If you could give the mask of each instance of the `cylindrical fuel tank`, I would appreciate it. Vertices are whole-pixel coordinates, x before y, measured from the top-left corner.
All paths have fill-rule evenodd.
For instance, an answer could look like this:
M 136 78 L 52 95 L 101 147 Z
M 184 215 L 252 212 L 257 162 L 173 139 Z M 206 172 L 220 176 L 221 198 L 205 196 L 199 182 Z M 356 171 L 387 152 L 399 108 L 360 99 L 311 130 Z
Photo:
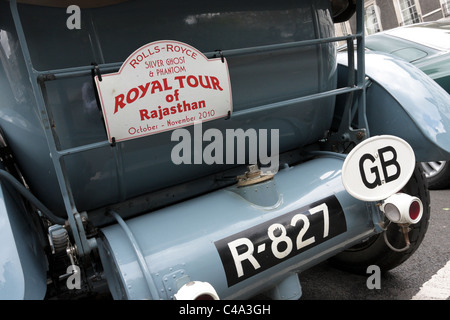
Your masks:
M 370 213 L 366 204 L 355 199 L 345 191 L 341 179 L 342 158 L 326 157 L 315 159 L 294 167 L 284 169 L 277 173 L 273 179 L 259 184 L 242 187 L 233 186 L 172 206 L 125 221 L 113 213 L 119 223 L 101 229 L 103 236 L 98 242 L 106 277 L 114 299 L 171 299 L 183 285 L 191 281 L 207 282 L 212 285 L 221 299 L 242 298 L 251 297 L 272 287 L 293 272 L 299 272 L 372 234 L 374 229 Z
M 42 202 L 59 216 L 66 216 L 45 133 L 50 130 L 58 150 L 70 150 L 107 141 L 105 126 L 97 102 L 90 69 L 93 62 L 99 65 L 119 63 L 144 44 L 159 40 L 174 40 L 186 43 L 205 53 L 211 53 L 218 49 L 222 51 L 257 48 L 240 55 L 226 56 L 232 89 L 233 113 L 271 104 L 281 104 L 276 109 L 247 113 L 239 117 L 211 121 L 203 125 L 203 131 L 214 128 L 224 131 L 228 129 L 280 129 L 280 153 L 316 142 L 331 125 L 334 107 L 334 96 L 283 105 L 284 101 L 315 94 L 336 88 L 336 51 L 333 43 L 283 47 L 267 51 L 256 49 L 332 37 L 334 33 L 329 0 L 281 1 L 260 1 L 249 4 L 239 1 L 214 2 L 196 1 L 165 1 L 156 3 L 148 1 L 135 0 L 81 10 L 81 30 L 72 30 L 67 27 L 67 8 L 17 3 L 21 27 L 17 28 L 8 2 L 0 2 L 0 124 L 31 189 Z M 171 159 L 171 151 L 177 142 L 171 141 L 171 132 L 162 133 L 82 152 L 71 152 L 61 159 L 65 172 L 65 180 L 69 185 L 78 211 L 89 211 L 191 180 L 224 171 L 224 165 L 176 166 Z M 45 73 L 45 81 L 38 83 L 41 93 L 32 91 L 31 81 L 36 83 L 39 72 Z M 28 50 L 19 42 L 19 34 L 23 31 Z M 71 72 L 88 71 L 72 77 Z

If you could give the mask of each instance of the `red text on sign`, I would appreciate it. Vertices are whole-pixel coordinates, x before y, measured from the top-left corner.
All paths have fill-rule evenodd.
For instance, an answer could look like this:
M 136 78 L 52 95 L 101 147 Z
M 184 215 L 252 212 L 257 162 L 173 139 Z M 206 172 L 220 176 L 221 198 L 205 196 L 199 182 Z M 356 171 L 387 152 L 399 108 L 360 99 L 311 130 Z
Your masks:
M 120 94 L 115 97 L 115 101 L 114 114 L 127 105 L 132 103 L 139 99 L 140 99 L 147 95 L 148 93 L 153 94 L 157 92 L 161 92 L 173 89 L 172 85 L 169 83 L 167 78 L 165 78 L 160 81 L 155 80 L 131 89 L 125 94 Z M 218 78 L 213 76 L 207 76 L 201 75 L 197 76 L 193 75 L 185 76 L 174 76 L 175 83 L 181 89 L 188 87 L 194 88 L 201 87 L 207 89 L 223 91 Z

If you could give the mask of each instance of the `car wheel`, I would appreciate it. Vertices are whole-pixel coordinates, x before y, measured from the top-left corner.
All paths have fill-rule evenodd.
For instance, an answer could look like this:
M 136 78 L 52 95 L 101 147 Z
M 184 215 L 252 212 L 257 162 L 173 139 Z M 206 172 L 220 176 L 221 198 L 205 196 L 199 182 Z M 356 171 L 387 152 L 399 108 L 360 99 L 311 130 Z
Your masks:
M 415 251 L 420 245 L 424 237 L 428 227 L 430 215 L 430 198 L 424 174 L 420 165 L 416 165 L 415 171 L 407 184 L 401 191 L 410 195 L 419 197 L 423 204 L 423 216 L 419 222 L 409 226 L 410 230 L 408 235 L 411 243 L 409 249 L 398 252 L 389 248 L 385 241 L 384 237 L 387 236 L 388 241 L 393 248 L 400 249 L 405 248 L 405 241 L 403 235 L 399 230 L 399 226 L 395 223 L 391 223 L 385 232 L 372 236 L 368 240 L 348 249 L 329 259 L 329 262 L 334 266 L 340 269 L 359 274 L 366 274 L 368 266 L 375 265 L 379 267 L 382 273 L 392 269 L 406 261 Z
M 450 161 L 436 161 L 434 162 L 421 162 L 421 165 L 428 183 L 428 189 L 442 189 L 450 187 Z

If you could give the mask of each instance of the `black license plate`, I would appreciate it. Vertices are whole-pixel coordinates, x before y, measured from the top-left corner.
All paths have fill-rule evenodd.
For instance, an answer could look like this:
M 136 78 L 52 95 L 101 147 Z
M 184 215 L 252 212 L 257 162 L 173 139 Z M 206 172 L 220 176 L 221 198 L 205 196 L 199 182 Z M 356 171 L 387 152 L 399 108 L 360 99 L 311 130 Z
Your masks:
M 217 241 L 215 243 L 227 277 L 228 287 L 235 284 L 274 266 L 340 234 L 347 230 L 345 215 L 339 202 L 335 196 L 330 196 L 320 201 L 316 202 L 260 224 Z

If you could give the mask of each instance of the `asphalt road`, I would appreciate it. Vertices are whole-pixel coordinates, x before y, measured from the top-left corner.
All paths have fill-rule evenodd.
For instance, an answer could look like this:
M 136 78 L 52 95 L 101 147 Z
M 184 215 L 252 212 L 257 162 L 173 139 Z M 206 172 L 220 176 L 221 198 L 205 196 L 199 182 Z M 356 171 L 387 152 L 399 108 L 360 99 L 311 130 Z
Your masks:
M 409 300 L 413 299 L 428 300 L 450 300 L 450 189 L 448 190 L 436 190 L 430 191 L 431 201 L 431 215 L 429 227 L 422 244 L 413 255 L 403 264 L 381 276 L 379 284 L 380 288 L 369 289 L 367 285 L 368 279 L 372 274 L 362 275 L 356 275 L 335 269 L 326 262 L 320 264 L 306 271 L 299 275 L 303 293 L 300 300 Z

